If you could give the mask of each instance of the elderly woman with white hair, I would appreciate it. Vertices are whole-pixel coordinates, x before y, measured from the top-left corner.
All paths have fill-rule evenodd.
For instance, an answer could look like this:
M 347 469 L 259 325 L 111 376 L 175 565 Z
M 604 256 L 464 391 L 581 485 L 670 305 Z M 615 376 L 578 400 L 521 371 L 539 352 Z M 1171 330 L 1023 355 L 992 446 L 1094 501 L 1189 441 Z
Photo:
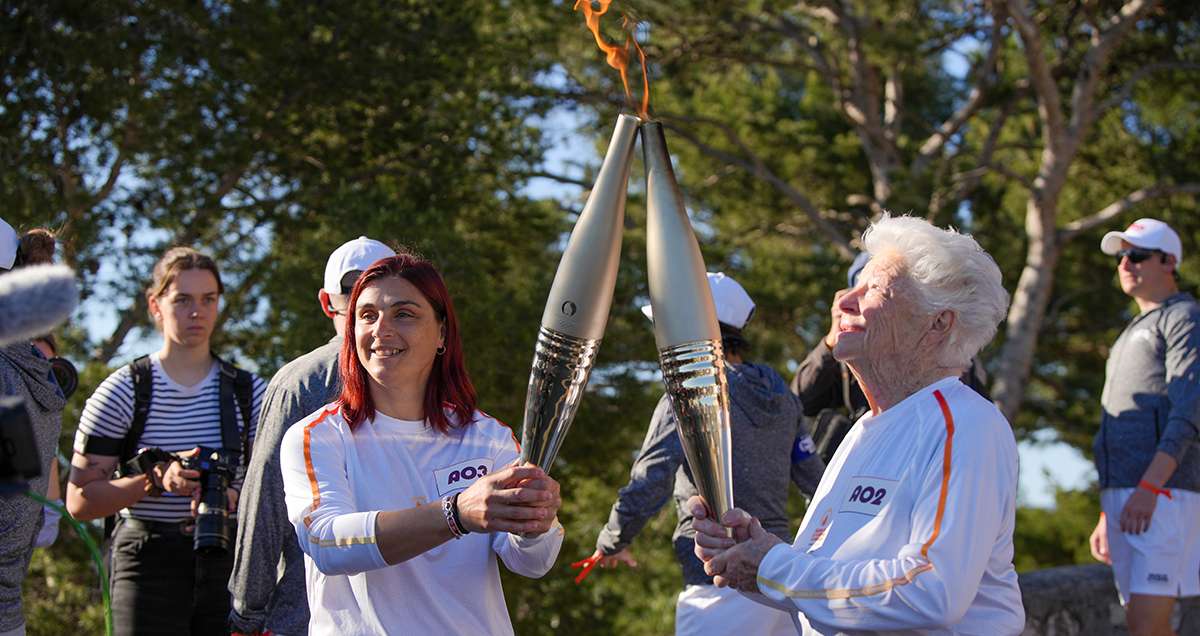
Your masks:
M 696 516 L 696 552 L 718 585 L 731 586 L 793 615 L 801 633 L 1020 634 L 1025 617 L 1012 561 L 1018 454 L 1010 425 L 996 407 L 957 379 L 975 354 L 992 339 L 1009 303 L 998 267 L 970 236 L 938 228 L 918 218 L 884 216 L 863 234 L 864 249 L 872 256 L 856 285 L 838 301 L 842 313 L 833 355 L 848 365 L 866 393 L 871 411 L 858 420 L 834 455 L 791 546 L 763 530 L 758 521 L 737 508 L 726 514 L 722 526 L 708 516 L 699 497 L 688 502 Z

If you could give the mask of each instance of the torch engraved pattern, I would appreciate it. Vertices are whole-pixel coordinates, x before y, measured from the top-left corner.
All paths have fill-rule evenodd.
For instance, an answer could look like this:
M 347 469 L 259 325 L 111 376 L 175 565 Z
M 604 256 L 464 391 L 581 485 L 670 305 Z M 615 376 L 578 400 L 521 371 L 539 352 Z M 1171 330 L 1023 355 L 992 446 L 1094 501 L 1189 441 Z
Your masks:
M 715 308 L 705 273 L 705 266 L 674 175 L 661 124 L 647 121 L 641 128 L 646 178 L 647 208 L 647 270 L 656 339 L 664 379 L 685 453 L 699 492 L 718 519 L 733 506 L 729 406 L 723 353 Z
M 727 463 L 718 459 L 731 457 L 731 444 L 728 401 L 728 392 L 723 351 L 720 340 L 691 342 L 663 349 L 659 353 L 661 367 L 684 451 L 698 490 L 705 498 L 711 509 L 722 515 L 733 506 L 732 484 Z
M 573 337 L 542 327 L 539 331 L 527 394 L 524 425 L 522 433 L 522 456 L 548 472 L 562 445 L 579 404 L 599 347 L 600 340 Z

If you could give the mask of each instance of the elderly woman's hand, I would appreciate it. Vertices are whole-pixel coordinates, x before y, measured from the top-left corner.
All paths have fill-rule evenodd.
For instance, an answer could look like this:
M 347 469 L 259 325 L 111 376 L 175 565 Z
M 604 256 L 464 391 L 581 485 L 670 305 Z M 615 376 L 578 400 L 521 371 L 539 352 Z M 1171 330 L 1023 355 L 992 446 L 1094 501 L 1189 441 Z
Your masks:
M 695 555 L 706 563 L 726 550 L 734 546 L 736 542 L 728 536 L 724 527 L 709 516 L 708 508 L 701 497 L 693 496 L 688 501 L 686 505 L 693 518 L 692 522 L 693 528 L 696 532 L 695 543 Z
M 722 525 L 710 518 L 707 508 L 700 497 L 693 497 L 688 502 L 688 507 L 693 516 L 693 526 L 696 530 L 696 555 L 704 562 L 706 573 L 715 576 L 714 583 L 722 587 L 730 587 L 749 592 L 757 592 L 757 572 L 759 564 L 769 550 L 783 541 L 763 529 L 759 521 L 741 509 L 733 508 L 725 514 Z M 732 530 L 733 538 L 726 536 L 726 527 Z
M 530 465 L 509 467 L 481 478 L 460 494 L 457 503 L 460 521 L 469 532 L 508 532 L 534 536 L 544 533 L 552 527 L 561 502 L 559 484 L 538 467 Z

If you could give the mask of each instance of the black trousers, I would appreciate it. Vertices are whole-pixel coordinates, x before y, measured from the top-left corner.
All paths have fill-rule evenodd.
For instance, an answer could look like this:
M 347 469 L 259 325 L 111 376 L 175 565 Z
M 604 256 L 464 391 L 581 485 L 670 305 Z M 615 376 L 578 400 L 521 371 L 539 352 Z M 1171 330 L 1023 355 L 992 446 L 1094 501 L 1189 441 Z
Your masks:
M 227 587 L 233 565 L 233 552 L 217 557 L 196 555 L 193 550 L 193 537 L 178 524 L 124 519 L 118 521 L 112 537 L 111 564 L 111 597 L 115 635 L 124 636 L 181 635 L 203 636 L 229 634 L 230 597 Z

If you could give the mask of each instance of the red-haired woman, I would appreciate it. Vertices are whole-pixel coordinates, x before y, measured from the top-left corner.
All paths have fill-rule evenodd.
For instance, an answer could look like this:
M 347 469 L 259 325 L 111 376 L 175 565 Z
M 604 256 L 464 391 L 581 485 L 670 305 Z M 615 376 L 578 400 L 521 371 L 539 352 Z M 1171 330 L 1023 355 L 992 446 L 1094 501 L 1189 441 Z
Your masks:
M 535 578 L 547 573 L 561 548 L 562 530 L 555 517 L 561 502 L 558 484 L 537 467 L 512 465 L 519 455 L 515 438 L 506 426 L 476 409 L 476 396 L 465 368 L 456 318 L 444 281 L 430 262 L 404 254 L 379 261 L 361 275 L 353 290 L 347 312 L 347 327 L 339 364 L 344 386 L 340 399 L 292 426 L 284 436 L 281 458 L 288 512 L 306 557 L 307 587 L 311 614 L 310 633 L 374 634 L 397 633 L 436 634 L 447 633 L 512 634 L 501 588 L 496 557 L 517 574 Z

